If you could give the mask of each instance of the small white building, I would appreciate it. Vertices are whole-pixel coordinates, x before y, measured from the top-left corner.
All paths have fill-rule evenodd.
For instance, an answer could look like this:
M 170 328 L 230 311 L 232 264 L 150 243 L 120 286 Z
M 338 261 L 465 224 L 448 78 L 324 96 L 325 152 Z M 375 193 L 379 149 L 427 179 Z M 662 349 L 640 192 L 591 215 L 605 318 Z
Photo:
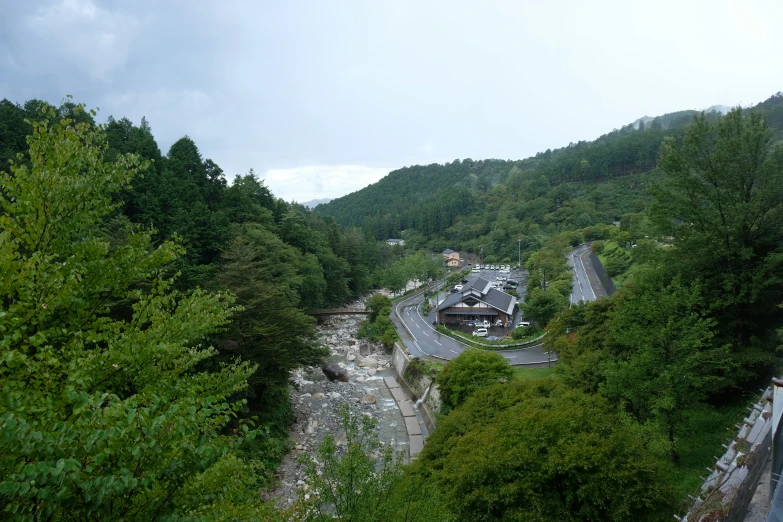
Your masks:
M 403 239 L 386 239 L 386 244 L 390 246 L 404 246 L 405 242 Z

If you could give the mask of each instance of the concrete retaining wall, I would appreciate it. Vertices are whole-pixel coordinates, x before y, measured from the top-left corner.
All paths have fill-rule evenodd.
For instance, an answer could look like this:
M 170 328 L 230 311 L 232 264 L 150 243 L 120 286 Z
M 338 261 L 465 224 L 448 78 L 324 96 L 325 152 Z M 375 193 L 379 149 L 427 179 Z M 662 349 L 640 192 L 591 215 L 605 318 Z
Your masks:
M 725 454 L 717 461 L 714 468 L 708 469 L 709 475 L 701 486 L 700 494 L 694 501 L 686 515 L 679 520 L 683 522 L 721 521 L 730 522 L 744 521 L 748 506 L 754 494 L 766 462 L 770 454 L 771 438 L 771 407 L 772 391 L 769 387 L 762 395 L 759 401 L 749 408 L 750 412 L 739 427 L 737 435 L 727 447 Z
M 427 396 L 421 405 L 419 410 L 429 431 L 433 431 L 435 427 L 435 416 L 441 409 L 440 395 L 436 384 L 435 386 L 431 377 L 425 375 L 413 380 L 409 379 L 405 377 L 405 371 L 410 363 L 410 356 L 402 349 L 398 343 L 395 343 L 392 359 L 393 367 L 397 376 L 397 380 L 400 385 L 414 400 L 417 400 L 427 392 Z
M 591 252 L 588 258 L 590 266 L 600 281 L 606 294 L 610 296 L 616 292 L 616 288 L 614 283 L 611 278 L 607 274 L 600 260 L 595 253 Z M 587 261 L 584 265 L 588 265 Z M 598 295 L 597 290 L 595 295 Z M 588 278 L 590 275 L 588 271 Z M 595 292 L 595 284 L 594 287 Z

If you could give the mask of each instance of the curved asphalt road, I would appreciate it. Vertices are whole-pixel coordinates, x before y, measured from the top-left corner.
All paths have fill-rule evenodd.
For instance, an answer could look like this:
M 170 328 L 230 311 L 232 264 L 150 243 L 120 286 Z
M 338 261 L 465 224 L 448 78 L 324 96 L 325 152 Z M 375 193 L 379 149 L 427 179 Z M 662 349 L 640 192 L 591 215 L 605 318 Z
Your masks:
M 567 261 L 574 273 L 573 288 L 570 297 L 570 303 L 573 304 L 582 301 L 588 302 L 596 300 L 596 294 L 590 283 L 585 270 L 583 257 L 590 254 L 590 245 L 583 245 L 570 252 L 567 256 Z
M 464 351 L 468 346 L 452 338 L 437 332 L 433 324 L 435 317 L 434 311 L 425 317 L 421 312 L 421 305 L 424 299 L 422 295 L 415 295 L 410 298 L 399 302 L 395 308 L 405 326 L 395 320 L 399 333 L 410 353 L 419 357 L 429 356 L 441 359 L 451 360 Z M 572 303 L 580 300 L 591 301 L 596 299 L 595 293 L 589 283 L 581 256 L 589 252 L 589 246 L 583 245 L 570 252 L 567 257 L 569 266 L 573 268 L 575 277 L 571 299 Z M 548 354 L 541 343 L 518 349 L 497 351 L 514 365 L 548 364 L 557 360 L 556 354 Z M 479 277 L 494 281 L 498 271 L 482 270 L 481 273 L 472 273 L 467 277 L 471 281 Z M 520 279 L 521 274 L 509 278 Z M 520 285 L 520 292 L 524 292 L 524 288 Z M 440 293 L 444 297 L 448 294 Z

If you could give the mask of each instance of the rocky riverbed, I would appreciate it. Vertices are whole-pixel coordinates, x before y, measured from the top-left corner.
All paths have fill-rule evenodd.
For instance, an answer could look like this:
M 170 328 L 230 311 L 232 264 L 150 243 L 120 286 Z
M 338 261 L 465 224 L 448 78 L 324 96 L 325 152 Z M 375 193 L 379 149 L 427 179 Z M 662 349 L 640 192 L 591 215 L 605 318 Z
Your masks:
M 326 435 L 332 434 L 338 444 L 345 444 L 345 437 L 340 425 L 338 414 L 342 405 L 347 404 L 353 414 L 370 416 L 378 420 L 378 435 L 383 444 L 390 444 L 399 451 L 407 451 L 408 439 L 402 415 L 382 378 L 394 374 L 390 356 L 385 353 L 383 347 L 356 338 L 359 324 L 365 317 L 358 315 L 332 316 L 319 326 L 319 336 L 322 343 L 329 348 L 330 354 L 327 363 L 344 371 L 348 382 L 329 381 L 320 367 L 306 368 L 293 373 L 291 395 L 296 417 L 290 433 L 294 446 L 293 450 L 287 455 L 277 472 L 279 483 L 276 490 L 269 493 L 269 497 L 276 497 L 278 505 L 284 508 L 290 506 L 300 493 L 308 494 L 309 486 L 306 482 L 299 460 L 302 453 L 309 453 L 317 462 L 316 449 Z M 364 308 L 364 301 L 353 304 L 358 308 Z

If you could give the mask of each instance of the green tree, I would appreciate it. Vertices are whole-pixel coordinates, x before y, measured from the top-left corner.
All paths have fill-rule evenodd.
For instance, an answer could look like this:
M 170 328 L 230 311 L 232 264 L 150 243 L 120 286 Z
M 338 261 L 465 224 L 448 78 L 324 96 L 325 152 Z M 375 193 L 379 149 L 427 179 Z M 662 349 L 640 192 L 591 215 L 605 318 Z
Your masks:
M 367 416 L 352 414 L 346 404 L 339 413 L 345 441 L 342 448 L 329 433 L 318 449 L 318 462 L 305 453 L 302 458 L 305 468 L 305 479 L 310 488 L 307 501 L 302 493 L 298 504 L 292 509 L 291 519 L 298 521 L 323 521 L 336 519 L 354 522 L 384 522 L 445 521 L 449 519 L 439 500 L 439 496 L 432 485 L 414 476 L 406 476 L 401 453 L 396 455 L 390 445 L 383 445 L 378 438 L 375 420 Z
M 443 496 L 442 502 L 461 520 L 480 521 L 508 520 L 547 521 L 587 521 L 668 520 L 674 507 L 659 461 L 646 448 L 636 432 L 623 424 L 614 409 L 605 399 L 570 388 L 551 378 L 532 381 L 515 380 L 478 391 L 461 406 L 442 419 L 415 463 L 413 471 L 436 484 Z
M 242 359 L 256 364 L 256 370 L 249 382 L 252 393 L 250 404 L 252 413 L 278 408 L 280 404 L 269 404 L 265 393 L 272 388 L 288 388 L 288 376 L 291 370 L 304 366 L 319 365 L 329 351 L 318 347 L 316 340 L 315 320 L 297 308 L 298 301 L 291 302 L 284 289 L 285 285 L 271 277 L 260 249 L 245 237 L 240 236 L 231 241 L 222 258 L 221 268 L 214 282 L 214 288 L 232 291 L 242 309 L 236 313 L 231 324 L 221 336 L 221 347 L 226 354 L 233 357 L 240 355 Z
M 628 269 L 628 264 L 624 258 L 619 256 L 611 256 L 607 258 L 605 266 L 606 272 L 609 277 L 614 277 L 624 272 Z
M 474 349 L 467 349 L 458 356 L 447 363 L 441 372 L 437 375 L 436 380 L 440 393 L 442 404 L 446 411 L 455 408 L 467 400 L 469 396 L 478 390 L 497 383 L 511 379 L 513 372 L 511 367 L 506 359 L 496 352 Z
M 0 317 L 0 384 L 0 508 L 7 519 L 96 520 L 182 518 L 226 519 L 263 518 L 265 510 L 248 486 L 250 471 L 232 452 L 242 439 L 231 434 L 248 424 L 229 424 L 243 404 L 232 397 L 244 389 L 254 367 L 232 362 L 207 374 L 198 368 L 216 354 L 214 349 L 200 346 L 207 337 L 229 322 L 233 297 L 196 291 L 186 296 L 173 292 L 166 271 L 183 250 L 169 241 L 153 248 L 150 234 L 128 224 L 122 241 L 109 241 L 101 229 L 104 219 L 118 208 L 111 196 L 127 187 L 133 176 L 147 166 L 133 156 L 118 156 L 113 164 L 104 163 L 105 138 L 101 129 L 92 127 L 90 118 L 60 119 L 53 108 L 44 105 L 29 142 L 30 166 L 13 166 L 10 173 L 0 173 L 0 274 L 0 294 L 4 300 Z M 75 105 L 69 111 L 80 116 L 84 107 Z
M 738 348 L 747 342 L 751 334 L 768 328 L 779 299 L 783 258 L 779 252 L 783 239 L 783 146 L 773 147 L 774 134 L 760 113 L 752 112 L 746 117 L 738 108 L 718 120 L 702 114 L 694 119 L 681 143 L 668 139 L 662 147 L 660 164 L 666 175 L 666 182 L 654 189 L 655 203 L 650 212 L 661 233 L 673 237 L 679 253 L 672 257 L 688 280 L 703 279 L 706 298 L 722 332 Z
M 615 311 L 609 322 L 610 335 L 614 344 L 614 357 L 604 365 L 605 381 L 601 387 L 601 393 L 610 398 L 623 401 L 641 423 L 652 419 L 660 424 L 669 441 L 671 459 L 677 460 L 677 435 L 687 410 L 713 394 L 717 394 L 732 384 L 735 366 L 728 347 L 714 341 L 714 321 L 699 313 L 703 302 L 699 285 L 684 286 L 676 279 L 666 286 L 659 272 L 649 270 L 637 276 L 633 284 L 618 294 Z
M 528 292 L 526 302 L 521 305 L 525 318 L 535 322 L 542 327 L 545 327 L 557 313 L 564 309 L 569 301 L 559 293 L 552 290 L 545 290 L 538 288 L 531 288 Z

